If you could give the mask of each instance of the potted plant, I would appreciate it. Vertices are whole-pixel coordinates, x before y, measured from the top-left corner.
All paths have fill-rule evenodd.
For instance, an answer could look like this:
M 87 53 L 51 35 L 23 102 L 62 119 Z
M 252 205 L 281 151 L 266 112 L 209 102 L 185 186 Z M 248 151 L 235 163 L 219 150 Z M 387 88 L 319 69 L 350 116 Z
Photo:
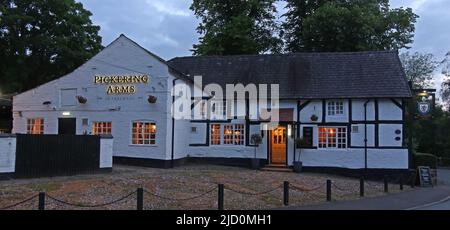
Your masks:
M 318 121 L 318 116 L 314 114 L 310 117 L 311 121 L 315 122 Z
M 258 146 L 262 143 L 262 138 L 260 134 L 252 134 L 251 137 L 251 144 L 255 146 L 254 151 L 254 158 L 253 158 L 251 163 L 252 169 L 259 169 L 260 165 L 260 159 L 256 157 L 256 150 Z
M 85 104 L 87 102 L 87 98 L 84 97 L 79 95 L 80 96 L 76 96 L 77 99 L 80 104 Z
M 307 147 L 309 143 L 305 140 L 302 138 L 296 138 L 295 140 L 295 144 L 296 148 L 298 151 L 298 160 L 296 157 L 297 153 L 295 156 L 294 154 L 294 171 L 298 173 L 302 171 L 302 163 L 300 160 L 301 152 L 302 148 Z

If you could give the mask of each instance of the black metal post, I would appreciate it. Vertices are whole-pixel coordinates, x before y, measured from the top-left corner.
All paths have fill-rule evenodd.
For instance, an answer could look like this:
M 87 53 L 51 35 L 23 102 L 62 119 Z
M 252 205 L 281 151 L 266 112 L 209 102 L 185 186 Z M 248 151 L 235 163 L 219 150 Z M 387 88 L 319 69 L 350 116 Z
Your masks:
M 384 192 L 387 193 L 388 193 L 388 180 L 387 176 L 384 176 Z
M 327 198 L 326 198 L 328 202 L 331 201 L 331 186 L 332 182 L 331 180 L 327 180 L 326 185 L 326 194 Z
M 223 184 L 219 184 L 218 187 L 218 210 L 224 210 L 224 186 Z
M 416 177 L 417 175 L 415 171 L 413 172 L 413 176 L 411 180 L 411 185 L 410 183 L 411 188 L 414 188 L 415 187 Z
M 364 178 L 360 178 L 360 197 L 364 197 L 364 188 L 365 190 L 364 185 Z
M 144 194 L 143 196 L 144 191 L 143 188 L 138 188 L 137 191 L 137 210 L 143 210 L 143 206 Z
M 288 206 L 289 204 L 289 183 L 288 181 L 284 181 L 284 202 L 283 202 L 285 206 Z
M 38 198 L 39 198 L 38 205 L 38 210 L 45 210 L 45 192 L 40 192 Z
M 403 190 L 403 184 L 404 184 L 403 180 L 403 176 L 401 176 L 400 181 L 400 190 Z

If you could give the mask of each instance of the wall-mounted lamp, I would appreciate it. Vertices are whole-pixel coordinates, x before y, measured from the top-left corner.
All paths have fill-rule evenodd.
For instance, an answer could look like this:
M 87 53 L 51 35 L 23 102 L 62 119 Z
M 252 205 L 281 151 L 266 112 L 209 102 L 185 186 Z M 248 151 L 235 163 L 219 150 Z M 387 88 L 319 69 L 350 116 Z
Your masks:
M 61 115 L 65 116 L 69 116 L 72 114 L 70 112 L 66 111 L 61 113 L 63 114 Z
M 292 125 L 288 125 L 288 131 L 287 129 L 288 133 L 288 136 L 291 137 L 292 137 Z

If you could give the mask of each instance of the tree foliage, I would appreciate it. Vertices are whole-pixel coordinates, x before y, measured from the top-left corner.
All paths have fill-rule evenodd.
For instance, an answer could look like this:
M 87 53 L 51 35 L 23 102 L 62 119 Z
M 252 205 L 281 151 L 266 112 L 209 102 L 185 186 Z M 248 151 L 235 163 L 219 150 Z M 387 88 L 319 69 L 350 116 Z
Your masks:
M 0 4 L 0 60 L 0 87 L 3 92 L 21 92 L 61 76 L 73 70 L 102 49 L 101 38 L 98 34 L 100 28 L 92 24 L 90 19 L 91 13 L 83 8 L 83 5 L 72 0 L 2 0 Z
M 411 81 L 413 85 L 413 88 L 418 89 L 430 88 L 432 86 L 434 78 L 434 74 L 437 69 L 439 65 L 439 62 L 435 60 L 434 54 L 424 54 L 417 52 L 410 54 L 409 52 L 405 52 L 400 55 L 401 60 L 406 74 L 409 81 Z
M 345 0 L 329 1 L 287 0 L 288 13 L 285 14 L 286 22 L 282 25 L 285 31 L 284 36 L 286 43 L 286 50 L 290 52 L 307 51 L 324 52 L 382 50 L 397 50 L 403 48 L 409 48 L 408 45 L 413 42 L 415 28 L 414 24 L 418 16 L 412 12 L 412 8 L 406 8 L 390 9 L 389 4 L 389 0 L 359 0 L 351 1 Z
M 281 39 L 277 37 L 279 26 L 276 21 L 276 8 L 275 4 L 276 0 L 248 0 L 244 1 L 228 0 L 219 1 L 213 0 L 194 0 L 190 8 L 197 17 L 202 20 L 196 31 L 202 35 L 199 40 L 199 44 L 193 45 L 193 51 L 194 55 L 222 55 L 245 54 L 256 54 L 268 52 L 279 52 L 281 48 Z
M 450 111 L 450 52 L 446 54 L 446 58 L 442 61 L 443 66 L 442 73 L 444 75 L 444 79 L 441 86 L 441 96 L 444 103 L 446 107 L 447 111 Z

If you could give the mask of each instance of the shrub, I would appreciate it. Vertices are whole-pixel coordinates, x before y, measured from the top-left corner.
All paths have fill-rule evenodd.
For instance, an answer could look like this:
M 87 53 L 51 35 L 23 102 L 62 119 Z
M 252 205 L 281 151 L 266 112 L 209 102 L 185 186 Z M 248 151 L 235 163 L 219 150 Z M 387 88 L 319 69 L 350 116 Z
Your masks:
M 426 153 L 416 153 L 414 154 L 413 155 L 412 164 L 414 169 L 417 169 L 418 166 L 427 166 L 433 169 L 435 169 L 437 168 L 438 158 L 434 155 Z

